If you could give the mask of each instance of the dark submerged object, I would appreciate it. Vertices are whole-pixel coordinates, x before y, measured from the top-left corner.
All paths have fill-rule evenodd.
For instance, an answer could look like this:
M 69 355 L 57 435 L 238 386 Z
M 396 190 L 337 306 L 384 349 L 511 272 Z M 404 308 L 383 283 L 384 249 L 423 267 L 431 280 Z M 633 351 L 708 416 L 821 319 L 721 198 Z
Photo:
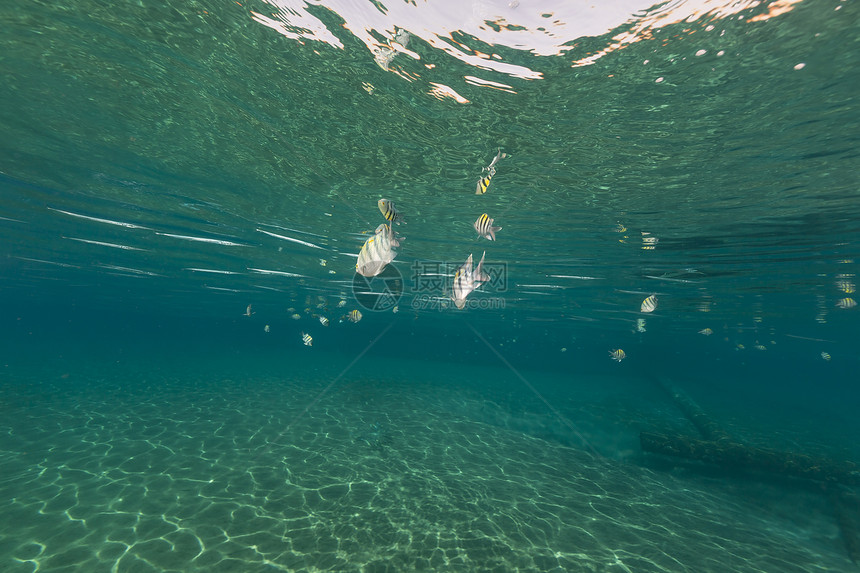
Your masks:
M 644 452 L 699 461 L 726 469 L 756 471 L 821 482 L 832 507 L 847 554 L 854 563 L 860 565 L 860 497 L 849 488 L 860 485 L 860 465 L 848 461 L 840 462 L 821 457 L 815 457 L 804 454 L 749 446 L 736 441 L 715 422 L 688 396 L 667 379 L 659 376 L 657 382 L 667 393 L 680 410 L 697 429 L 704 439 L 687 436 L 644 431 L 640 432 L 640 445 Z
M 860 485 L 860 467 L 850 462 L 836 462 L 823 458 L 816 458 L 803 454 L 753 447 L 727 440 L 715 441 L 702 440 L 682 435 L 672 435 L 642 431 L 640 435 L 640 445 L 645 452 L 678 457 L 731 468 L 768 472 L 793 477 L 853 486 Z

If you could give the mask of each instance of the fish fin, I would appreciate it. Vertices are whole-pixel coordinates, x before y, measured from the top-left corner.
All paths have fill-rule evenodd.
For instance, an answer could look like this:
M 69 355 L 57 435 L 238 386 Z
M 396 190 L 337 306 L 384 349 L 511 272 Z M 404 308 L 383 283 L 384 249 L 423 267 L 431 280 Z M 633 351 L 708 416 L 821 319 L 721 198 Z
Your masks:
M 483 272 L 483 265 L 486 252 L 484 251 L 480 260 L 475 270 L 474 275 L 477 278 L 474 280 L 481 282 L 487 282 L 491 279 L 487 274 Z
M 495 234 L 496 232 L 501 230 L 503 228 L 499 226 L 491 226 L 489 230 L 488 237 L 491 241 L 495 241 L 496 239 Z
M 387 263 L 382 261 L 371 261 L 359 267 L 357 265 L 356 272 L 366 277 L 373 277 L 378 275 L 383 270 Z

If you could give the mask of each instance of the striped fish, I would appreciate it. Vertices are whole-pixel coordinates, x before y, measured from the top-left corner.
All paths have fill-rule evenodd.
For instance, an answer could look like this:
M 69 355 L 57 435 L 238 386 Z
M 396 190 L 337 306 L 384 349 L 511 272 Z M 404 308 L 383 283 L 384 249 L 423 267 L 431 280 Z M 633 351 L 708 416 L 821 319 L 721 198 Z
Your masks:
M 617 349 L 609 351 L 610 358 L 615 361 L 620 362 L 626 357 L 626 353 L 621 349 Z
M 846 297 L 839 300 L 836 304 L 837 307 L 844 309 L 848 309 L 853 308 L 857 306 L 857 302 L 853 298 L 849 297 Z
M 641 312 L 645 313 L 649 313 L 654 311 L 657 307 L 657 303 L 658 303 L 656 295 L 651 295 L 642 301 L 641 305 Z
M 476 190 L 476 194 L 485 194 L 487 190 L 494 173 L 481 177 L 478 182 Z
M 476 221 L 473 225 L 478 235 L 492 241 L 495 241 L 495 233 L 503 228 L 498 226 L 493 226 L 494 219 L 489 217 L 485 212 Z
M 382 224 L 376 229 L 374 236 L 369 238 L 362 247 L 356 263 L 356 272 L 366 277 L 373 277 L 378 275 L 384 270 L 385 266 L 393 261 L 397 254 L 393 247 L 399 246 L 399 242 L 392 230 L 390 225 Z
M 485 253 L 483 254 L 481 259 L 477 266 L 473 270 L 473 258 L 471 252 L 464 265 L 459 268 L 454 276 L 453 285 L 453 294 L 452 299 L 455 305 L 459 309 L 465 308 L 466 297 L 481 284 L 490 280 L 489 276 L 483 272 L 482 266 L 484 261 Z
M 821 358 L 826 361 L 830 361 L 831 360 L 831 356 L 828 352 L 824 351 L 823 350 L 820 354 Z
M 301 334 L 303 344 L 307 346 L 312 346 L 313 340 L 313 339 L 310 335 L 303 332 Z
M 347 316 L 347 320 L 350 322 L 354 323 L 358 323 L 362 318 L 362 314 L 359 310 L 355 309 L 354 308 Z
M 320 323 L 324 326 L 328 326 L 330 322 L 328 318 L 324 316 L 320 316 L 319 319 Z
M 378 206 L 380 211 L 386 220 L 398 224 L 404 222 L 402 217 L 399 212 L 395 207 L 394 202 L 383 198 L 378 201 Z
M 492 178 L 496 172 L 496 163 L 501 159 L 505 158 L 508 155 L 504 153 L 499 149 L 497 154 L 488 166 L 483 169 L 482 173 L 486 172 L 486 175 L 482 176 L 477 183 L 476 194 L 480 195 L 485 194 Z

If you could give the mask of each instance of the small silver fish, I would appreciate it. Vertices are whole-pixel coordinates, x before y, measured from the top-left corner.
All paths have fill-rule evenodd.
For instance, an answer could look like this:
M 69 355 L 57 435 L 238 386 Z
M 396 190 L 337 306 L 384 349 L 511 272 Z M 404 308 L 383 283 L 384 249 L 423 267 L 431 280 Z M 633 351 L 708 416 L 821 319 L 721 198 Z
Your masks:
M 495 233 L 503 228 L 498 226 L 493 226 L 494 219 L 489 217 L 487 213 L 480 215 L 473 225 L 478 235 L 492 241 L 495 241 Z
M 490 277 L 483 272 L 482 266 L 484 261 L 485 251 L 481 259 L 476 268 L 473 269 L 473 258 L 471 253 L 465 263 L 457 271 L 454 277 L 453 286 L 453 294 L 452 299 L 455 305 L 459 309 L 463 309 L 465 306 L 466 297 L 481 284 L 490 280 Z
M 303 345 L 309 346 L 309 347 L 313 345 L 313 339 L 310 335 L 303 332 L 301 333 Z
M 270 327 L 267 323 L 264 327 L 264 332 L 269 333 L 270 331 Z
M 254 313 L 252 309 L 252 305 L 250 304 L 248 305 L 247 305 L 245 313 L 244 312 L 243 316 L 249 316 L 249 317 L 254 314 Z
M 400 245 L 390 225 L 382 224 L 376 230 L 374 236 L 369 238 L 362 247 L 356 263 L 356 272 L 366 277 L 377 276 L 384 270 L 385 266 L 393 261 L 397 254 L 394 248 Z
M 504 153 L 499 149 L 497 154 L 488 166 L 483 169 L 482 173 L 487 173 L 481 177 L 477 183 L 476 194 L 481 195 L 486 193 L 492 178 L 496 172 L 496 163 L 508 155 Z
M 654 311 L 657 307 L 658 301 L 656 295 L 652 295 L 643 300 L 640 308 L 641 312 L 645 313 L 649 313 Z
M 383 198 L 378 201 L 378 206 L 380 211 L 386 220 L 393 223 L 399 224 L 404 221 L 400 213 L 395 207 L 394 202 Z

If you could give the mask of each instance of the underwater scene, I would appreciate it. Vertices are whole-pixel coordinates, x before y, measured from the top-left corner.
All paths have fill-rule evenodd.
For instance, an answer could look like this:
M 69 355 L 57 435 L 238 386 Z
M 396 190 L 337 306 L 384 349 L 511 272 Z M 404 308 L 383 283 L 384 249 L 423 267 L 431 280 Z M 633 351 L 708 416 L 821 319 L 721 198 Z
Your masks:
M 5 0 L 0 5 L 0 566 L 3 573 L 362 572 L 816 573 L 860 571 L 860 176 L 860 4 L 847 0 L 622 0 L 595 3 L 576 0 Z

